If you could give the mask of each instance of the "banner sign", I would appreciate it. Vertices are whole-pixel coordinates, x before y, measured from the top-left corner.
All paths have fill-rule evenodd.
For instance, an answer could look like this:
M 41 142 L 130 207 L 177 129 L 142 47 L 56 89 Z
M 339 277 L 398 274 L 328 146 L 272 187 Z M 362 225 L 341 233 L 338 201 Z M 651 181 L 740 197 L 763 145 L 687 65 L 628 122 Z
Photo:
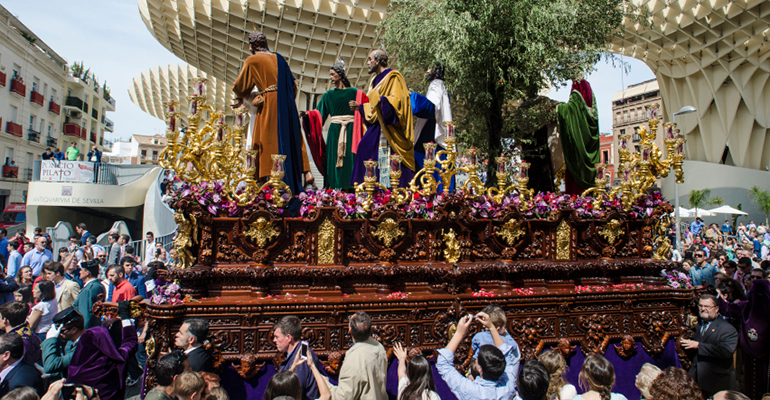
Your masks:
M 91 162 L 73 161 L 65 161 L 41 160 L 41 174 L 40 181 L 63 182 L 82 182 L 91 183 L 94 179 L 94 167 L 95 163 Z

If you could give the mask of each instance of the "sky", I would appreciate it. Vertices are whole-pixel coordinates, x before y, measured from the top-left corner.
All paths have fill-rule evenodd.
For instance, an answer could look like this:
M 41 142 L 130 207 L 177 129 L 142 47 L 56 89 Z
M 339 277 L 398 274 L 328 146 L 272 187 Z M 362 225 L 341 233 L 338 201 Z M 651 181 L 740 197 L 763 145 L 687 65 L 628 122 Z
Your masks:
M 96 74 L 99 83 L 106 81 L 116 102 L 116 111 L 106 115 L 115 122 L 115 132 L 106 136 L 110 141 L 119 138 L 128 139 L 134 134 L 154 135 L 166 131 L 164 122 L 144 112 L 131 102 L 128 92 L 132 79 L 146 69 L 171 64 L 183 64 L 183 61 L 164 48 L 149 32 L 140 16 L 137 0 L 84 0 L 62 1 L 40 0 L 5 0 L 2 4 L 43 41 L 70 64 L 75 61 L 81 61 Z M 630 69 L 626 72 L 601 60 L 596 66 L 597 70 L 587 77 L 594 91 L 600 116 L 599 126 L 601 132 L 611 132 L 612 127 L 611 100 L 615 93 L 630 85 L 654 78 L 652 71 L 641 61 L 630 58 L 624 58 Z M 569 87 L 559 89 L 553 88 L 547 96 L 560 101 L 568 101 Z

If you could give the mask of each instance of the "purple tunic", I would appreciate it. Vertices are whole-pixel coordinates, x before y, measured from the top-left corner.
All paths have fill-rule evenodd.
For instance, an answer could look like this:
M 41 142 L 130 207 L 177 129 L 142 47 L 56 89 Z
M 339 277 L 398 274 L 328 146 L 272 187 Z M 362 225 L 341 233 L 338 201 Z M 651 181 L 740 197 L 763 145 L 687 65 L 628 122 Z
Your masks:
M 369 124 L 365 121 L 367 129 L 359 144 L 354 163 L 351 180 L 351 184 L 356 185 L 363 182 L 366 170 L 364 165 L 364 161 L 371 160 L 378 160 L 379 156 L 378 152 L 379 148 L 381 129 L 380 123 Z M 392 106 L 384 95 L 380 97 L 380 105 L 383 115 L 383 120 L 386 125 L 395 125 L 398 121 L 397 116 Z M 402 174 L 399 183 L 400 187 L 406 187 L 414 176 L 414 172 L 402 163 Z M 373 87 L 375 87 L 393 69 L 386 69 L 374 78 Z M 365 115 L 362 104 L 360 110 L 361 116 Z M 379 168 L 376 168 L 376 174 L 379 182 Z
M 122 342 L 119 348 L 114 344 L 109 332 L 105 327 L 96 327 L 87 329 L 79 339 L 69 367 L 67 383 L 83 384 L 98 388 L 100 400 L 116 400 L 124 398 L 127 371 L 126 367 L 128 359 L 136 351 L 137 343 L 137 334 L 134 326 L 127 326 L 122 329 Z

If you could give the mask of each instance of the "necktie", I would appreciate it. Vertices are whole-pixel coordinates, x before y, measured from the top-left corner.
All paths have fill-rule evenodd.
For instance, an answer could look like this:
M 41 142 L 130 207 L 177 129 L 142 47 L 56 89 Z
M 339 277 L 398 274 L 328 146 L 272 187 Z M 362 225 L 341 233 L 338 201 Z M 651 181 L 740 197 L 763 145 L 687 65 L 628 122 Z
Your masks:
M 703 336 L 707 331 L 710 324 L 710 322 L 707 323 L 702 327 L 701 332 L 701 336 Z

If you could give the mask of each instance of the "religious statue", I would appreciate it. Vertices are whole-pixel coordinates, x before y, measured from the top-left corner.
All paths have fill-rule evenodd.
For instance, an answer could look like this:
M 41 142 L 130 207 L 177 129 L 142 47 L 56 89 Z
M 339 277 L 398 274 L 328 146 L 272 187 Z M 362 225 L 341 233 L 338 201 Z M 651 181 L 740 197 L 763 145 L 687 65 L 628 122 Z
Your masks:
M 302 176 L 304 172 L 305 185 L 313 185 L 314 179 L 311 173 L 305 146 L 301 131 L 295 100 L 296 84 L 288 64 L 281 54 L 269 52 L 266 36 L 260 32 L 253 32 L 248 37 L 251 56 L 247 57 L 232 90 L 237 98 L 233 108 L 242 107 L 245 99 L 251 99 L 251 123 L 247 141 L 257 153 L 256 158 L 257 178 L 263 181 L 270 176 L 273 164 L 270 156 L 277 154 L 286 155 L 284 181 L 295 195 L 303 191 Z
M 567 361 L 569 358 L 575 350 L 576 346 L 571 346 L 569 339 L 565 338 L 560 338 L 558 341 L 557 346 L 550 348 L 554 351 L 559 352 Z
M 180 210 L 175 212 L 174 217 L 175 222 L 178 226 L 177 236 L 174 240 L 174 246 L 175 252 L 178 258 L 179 267 L 183 269 L 189 268 L 193 265 L 195 258 L 192 253 L 192 245 L 197 242 L 197 223 L 195 217 L 190 215 L 188 220 L 182 211 Z
M 352 110 L 349 103 L 354 102 L 361 105 L 367 101 L 365 93 L 351 85 L 346 75 L 347 66 L 342 56 L 330 69 L 330 79 L 334 87 L 323 95 L 317 105 L 315 110 L 300 113 L 305 133 L 315 164 L 324 176 L 324 186 L 333 189 L 347 189 L 352 188 L 351 178 L 353 170 L 354 158 L 363 135 L 364 129 L 363 118 L 359 109 Z M 328 119 L 330 123 L 325 144 L 323 136 L 323 125 Z
M 636 352 L 637 345 L 633 336 L 627 334 L 623 336 L 623 338 L 620 344 L 614 346 L 617 353 L 622 359 L 627 359 L 633 356 Z
M 240 376 L 244 379 L 250 379 L 257 375 L 257 374 L 265 364 L 257 364 L 257 357 L 253 353 L 249 352 L 244 354 L 240 358 L 240 365 L 234 367 L 239 376 Z
M 589 83 L 581 78 L 573 81 L 569 102 L 560 104 L 556 107 L 559 136 L 565 164 L 565 190 L 567 194 L 580 194 L 587 189 L 595 186 L 595 178 L 596 174 L 595 165 L 600 162 L 600 140 L 596 100 Z
M 409 93 L 404 77 L 398 72 L 388 67 L 388 54 L 383 50 L 373 50 L 368 57 L 367 64 L 369 73 L 376 75 L 369 81 L 368 102 L 361 104 L 351 100 L 350 105 L 352 110 L 359 109 L 366 121 L 368 128 L 360 143 L 356 154 L 352 177 L 352 183 L 362 183 L 366 172 L 364 161 L 379 160 L 379 182 L 386 186 L 391 185 L 387 172 L 391 152 L 401 156 L 403 166 L 399 186 L 404 187 L 411 181 L 416 171 L 414 151 L 414 119 L 411 107 Z

